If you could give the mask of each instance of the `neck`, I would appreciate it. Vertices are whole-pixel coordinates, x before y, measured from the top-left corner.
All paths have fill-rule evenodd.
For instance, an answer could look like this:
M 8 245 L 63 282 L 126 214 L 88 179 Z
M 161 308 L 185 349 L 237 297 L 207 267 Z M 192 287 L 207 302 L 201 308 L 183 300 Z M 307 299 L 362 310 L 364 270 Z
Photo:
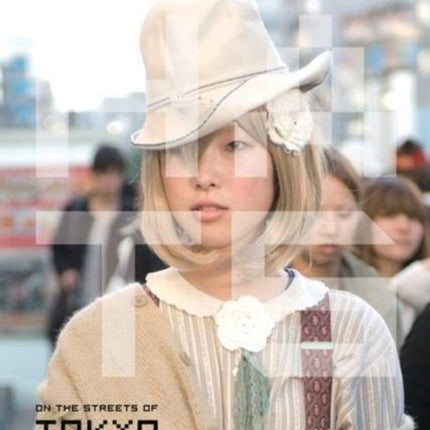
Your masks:
M 397 274 L 402 268 L 401 264 L 399 262 L 379 257 L 375 257 L 376 262 L 375 267 L 381 276 L 384 277 L 390 278 Z
M 117 210 L 118 206 L 118 197 L 115 195 L 108 195 L 94 194 L 90 196 L 89 202 L 90 210 L 93 211 L 108 211 Z
M 319 264 L 313 261 L 309 261 L 307 258 L 300 254 L 293 262 L 293 267 L 305 276 L 311 278 L 331 278 L 338 277 L 340 273 L 341 264 L 340 259 L 336 259 L 330 262 L 322 264 Z
M 251 295 L 256 297 L 262 302 L 272 299 L 281 293 L 285 288 L 288 278 L 282 271 L 271 276 L 248 280 L 240 280 L 234 281 L 236 277 L 232 270 L 230 261 L 225 260 L 193 270 L 180 272 L 182 276 L 195 287 L 204 293 L 223 301 L 235 299 L 243 295 Z

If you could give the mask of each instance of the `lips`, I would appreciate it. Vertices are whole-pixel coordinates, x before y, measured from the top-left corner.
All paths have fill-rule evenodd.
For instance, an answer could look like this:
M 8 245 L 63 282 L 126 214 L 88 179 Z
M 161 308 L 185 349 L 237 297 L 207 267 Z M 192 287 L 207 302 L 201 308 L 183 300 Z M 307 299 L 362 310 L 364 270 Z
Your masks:
M 202 222 L 206 222 L 215 221 L 222 217 L 228 210 L 228 207 L 212 201 L 201 201 L 194 204 L 191 208 L 191 210 L 195 215 L 198 220 Z
M 339 245 L 333 244 L 321 244 L 319 246 L 322 251 L 327 254 L 331 254 L 336 252 L 340 249 Z
M 210 211 L 225 210 L 229 209 L 227 207 L 222 205 L 215 202 L 207 201 L 203 201 L 205 202 L 199 202 L 192 206 L 191 209 L 193 211 Z

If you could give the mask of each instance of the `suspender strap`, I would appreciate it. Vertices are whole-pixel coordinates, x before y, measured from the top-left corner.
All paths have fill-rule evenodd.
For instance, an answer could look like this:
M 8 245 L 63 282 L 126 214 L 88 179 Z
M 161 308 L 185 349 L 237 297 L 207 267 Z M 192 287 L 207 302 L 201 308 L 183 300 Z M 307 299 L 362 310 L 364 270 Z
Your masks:
M 319 303 L 313 307 L 301 312 L 301 348 L 302 370 L 304 389 L 304 397 L 306 424 L 305 430 L 329 430 L 330 426 L 330 420 L 332 381 L 332 344 L 330 310 L 330 306 L 328 294 Z

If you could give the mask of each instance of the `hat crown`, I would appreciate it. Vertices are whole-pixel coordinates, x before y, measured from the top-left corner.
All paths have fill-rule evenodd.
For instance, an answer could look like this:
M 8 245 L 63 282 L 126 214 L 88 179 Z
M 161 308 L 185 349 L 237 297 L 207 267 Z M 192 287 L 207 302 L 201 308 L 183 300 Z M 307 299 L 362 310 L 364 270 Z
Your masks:
M 147 74 L 147 104 L 150 105 L 198 89 L 209 88 L 236 80 L 245 80 L 253 75 L 286 67 L 277 52 L 264 26 L 255 4 L 253 0 L 162 0 L 155 5 L 144 22 L 141 35 L 141 51 Z

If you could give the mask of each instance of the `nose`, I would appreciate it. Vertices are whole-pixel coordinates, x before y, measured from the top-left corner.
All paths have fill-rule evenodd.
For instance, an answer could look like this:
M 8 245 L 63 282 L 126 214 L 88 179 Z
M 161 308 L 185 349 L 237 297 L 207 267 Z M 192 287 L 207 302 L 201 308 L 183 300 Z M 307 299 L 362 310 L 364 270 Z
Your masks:
M 404 231 L 408 231 L 412 220 L 408 215 L 401 213 L 396 216 L 396 224 L 398 229 Z
M 206 190 L 219 187 L 221 180 L 220 182 L 219 161 L 217 158 L 216 151 L 211 151 L 209 147 L 200 155 L 199 159 L 197 171 L 195 179 L 196 189 Z
M 338 221 L 335 213 L 334 213 L 330 211 L 325 211 L 320 214 L 320 231 L 323 235 L 327 237 L 331 237 L 335 236 L 338 232 Z

